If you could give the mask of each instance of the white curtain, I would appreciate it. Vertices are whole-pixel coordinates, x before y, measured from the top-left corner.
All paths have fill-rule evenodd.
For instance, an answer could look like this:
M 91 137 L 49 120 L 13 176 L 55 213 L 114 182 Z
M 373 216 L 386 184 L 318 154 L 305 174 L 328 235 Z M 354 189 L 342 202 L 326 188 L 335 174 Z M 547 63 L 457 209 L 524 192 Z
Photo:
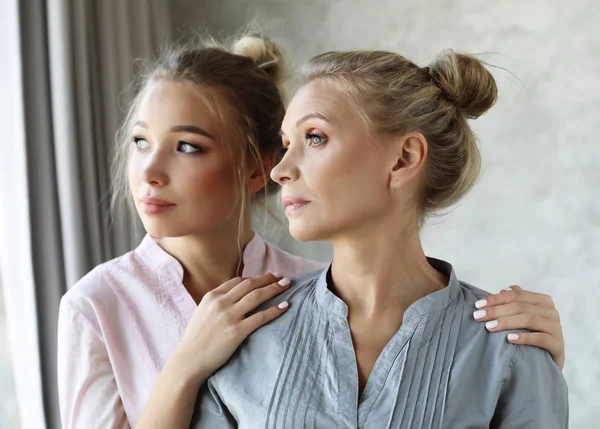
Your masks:
M 23 91 L 21 61 L 19 25 L 19 9 L 17 0 L 4 0 L 0 4 L 0 56 L 4 62 L 0 70 L 0 127 L 2 134 L 0 141 L 0 241 L 0 269 L 4 289 L 9 341 L 18 403 L 26 407 L 27 413 L 22 413 L 20 419 L 22 428 L 43 427 L 43 406 L 41 390 L 40 356 L 38 346 L 38 331 L 35 305 L 29 224 L 29 206 L 27 196 L 27 181 L 24 113 L 22 95 Z
M 48 33 L 50 60 L 52 104 L 57 185 L 61 217 L 62 237 L 67 285 L 72 285 L 93 266 L 111 256 L 121 254 L 131 248 L 130 220 L 125 212 L 115 216 L 115 223 L 111 231 L 106 228 L 110 185 L 109 168 L 115 133 L 119 125 L 128 95 L 127 89 L 134 76 L 134 58 L 150 57 L 169 38 L 171 25 L 167 0 L 100 0 L 90 1 L 48 0 Z
M 107 224 L 110 178 L 109 169 L 115 134 L 123 113 L 122 109 L 134 71 L 134 59 L 151 55 L 170 38 L 171 25 L 168 0 L 2 0 L 0 30 L 5 64 L 0 68 L 0 83 L 3 95 L 0 104 L 3 135 L 0 162 L 0 256 L 16 391 L 22 428 L 60 428 L 56 387 L 56 321 L 59 300 L 63 293 L 95 265 L 129 250 L 132 244 L 133 231 L 127 213 L 118 213 L 112 228 Z

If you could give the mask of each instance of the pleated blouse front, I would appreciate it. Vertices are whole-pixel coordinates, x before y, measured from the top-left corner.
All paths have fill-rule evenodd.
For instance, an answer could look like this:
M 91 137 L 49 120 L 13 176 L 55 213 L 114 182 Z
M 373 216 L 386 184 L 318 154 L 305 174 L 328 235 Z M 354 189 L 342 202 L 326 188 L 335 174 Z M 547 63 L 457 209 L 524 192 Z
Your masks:
M 450 264 L 430 258 L 429 263 L 449 277 L 448 286 L 417 301 L 406 310 L 401 327 L 384 348 L 370 374 L 363 392 L 359 398 L 359 381 L 346 304 L 327 288 L 327 270 L 295 278 L 293 286 L 277 300 L 289 299 L 291 307 L 283 316 L 254 333 L 234 355 L 228 364 L 208 380 L 200 394 L 193 421 L 193 428 L 320 428 L 472 428 L 503 427 L 564 428 L 567 423 L 567 390 L 563 377 L 546 351 L 532 347 L 519 347 L 506 342 L 504 333 L 490 333 L 472 318 L 475 301 L 489 294 L 458 280 Z

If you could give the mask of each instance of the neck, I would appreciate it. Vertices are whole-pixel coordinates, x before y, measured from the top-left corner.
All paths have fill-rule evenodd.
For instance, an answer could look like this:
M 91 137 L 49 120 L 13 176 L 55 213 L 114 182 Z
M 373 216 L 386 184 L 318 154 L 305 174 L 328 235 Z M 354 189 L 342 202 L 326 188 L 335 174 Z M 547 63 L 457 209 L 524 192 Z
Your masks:
M 243 267 L 242 254 L 243 250 L 254 234 L 249 219 L 242 229 L 241 237 L 239 237 L 237 225 L 221 227 L 202 234 L 164 238 L 159 243 L 162 248 L 180 262 L 184 270 L 183 283 L 187 290 L 197 303 L 207 293 L 227 281 L 241 274 Z
M 401 322 L 401 316 L 408 307 L 417 300 L 446 286 L 448 279 L 429 264 L 422 248 L 418 228 L 409 224 L 398 227 L 397 217 L 395 221 L 385 223 L 352 236 L 340 237 L 333 240 L 334 255 L 331 274 L 334 292 L 346 303 L 350 314 L 368 318 L 379 316 L 391 312 L 398 314 Z

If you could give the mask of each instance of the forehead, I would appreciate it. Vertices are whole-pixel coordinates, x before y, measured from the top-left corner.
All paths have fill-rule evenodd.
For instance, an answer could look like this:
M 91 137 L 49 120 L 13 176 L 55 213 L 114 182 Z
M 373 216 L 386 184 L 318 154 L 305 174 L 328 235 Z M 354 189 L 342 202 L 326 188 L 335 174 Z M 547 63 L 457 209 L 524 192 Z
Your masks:
M 322 79 L 318 79 L 301 86 L 290 102 L 284 120 L 282 129 L 295 127 L 295 122 L 309 113 L 318 112 L 328 117 L 333 125 L 339 125 L 353 121 L 360 121 L 357 123 L 362 123 L 360 116 L 351 102 L 348 97 L 339 90 L 335 88 L 333 84 Z
M 217 113 L 223 110 L 223 96 L 213 88 L 159 79 L 148 84 L 140 101 L 138 112 L 138 119 L 151 125 L 161 123 L 172 125 L 196 125 L 216 130 L 220 126 L 218 119 L 221 115 Z

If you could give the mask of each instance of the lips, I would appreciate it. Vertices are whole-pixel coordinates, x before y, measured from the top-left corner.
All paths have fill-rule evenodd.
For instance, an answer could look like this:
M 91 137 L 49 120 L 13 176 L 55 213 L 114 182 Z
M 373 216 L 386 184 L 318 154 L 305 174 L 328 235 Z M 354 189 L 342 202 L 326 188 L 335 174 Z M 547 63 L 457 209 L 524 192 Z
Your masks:
M 168 201 L 157 198 L 151 197 L 144 197 L 142 198 L 141 199 L 142 203 L 147 204 L 161 206 L 168 206 L 173 205 L 175 204 Z
M 310 204 L 310 201 L 305 200 L 300 198 L 290 197 L 292 196 L 287 196 L 282 198 L 283 205 L 285 209 L 286 214 L 290 214 L 295 212 L 301 209 Z
M 175 204 L 168 201 L 153 197 L 143 197 L 140 201 L 142 202 L 144 214 L 153 215 L 162 213 L 176 206 Z

